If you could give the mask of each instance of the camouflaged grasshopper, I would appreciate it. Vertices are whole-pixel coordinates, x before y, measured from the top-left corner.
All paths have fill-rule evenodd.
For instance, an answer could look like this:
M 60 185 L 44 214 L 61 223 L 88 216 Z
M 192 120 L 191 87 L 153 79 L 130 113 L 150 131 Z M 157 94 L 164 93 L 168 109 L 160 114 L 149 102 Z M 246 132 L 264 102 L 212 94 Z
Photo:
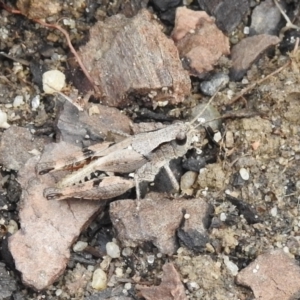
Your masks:
M 78 152 L 73 156 L 54 162 L 42 162 L 37 165 L 37 173 L 42 174 L 61 169 L 67 165 L 76 166 L 86 159 L 91 157 L 96 159 L 90 162 L 89 164 L 67 176 L 54 187 L 45 189 L 44 196 L 48 199 L 62 200 L 68 198 L 76 198 L 93 200 L 106 199 L 112 198 L 122 194 L 131 188 L 135 186 L 136 190 L 137 199 L 140 199 L 140 193 L 139 184 L 143 181 L 152 182 L 162 167 L 165 168 L 173 186 L 177 190 L 179 190 L 179 186 L 174 176 L 169 167 L 169 163 L 172 159 L 184 156 L 191 147 L 196 136 L 195 123 L 213 99 L 215 94 L 196 118 L 189 122 L 178 122 L 156 130 L 140 133 L 126 138 L 117 144 L 105 143 L 98 144 Z M 125 174 L 134 173 L 134 180 L 124 178 L 116 176 L 111 176 L 86 182 L 83 180 L 98 171 L 118 173 Z

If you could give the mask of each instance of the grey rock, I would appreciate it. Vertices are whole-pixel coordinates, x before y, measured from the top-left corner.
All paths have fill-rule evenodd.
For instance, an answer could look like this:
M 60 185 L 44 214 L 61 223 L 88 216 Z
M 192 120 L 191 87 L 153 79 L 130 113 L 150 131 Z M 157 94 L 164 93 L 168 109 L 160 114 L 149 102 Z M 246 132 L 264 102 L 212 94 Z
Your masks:
M 151 3 L 157 8 L 162 11 L 166 11 L 167 10 L 175 7 L 179 5 L 181 1 L 182 0 L 152 0 Z
M 215 74 L 210 80 L 211 81 L 204 81 L 200 83 L 200 88 L 202 92 L 206 95 L 211 96 L 213 96 L 220 86 L 225 86 L 229 81 L 229 76 L 225 74 L 221 73 L 217 73 L 219 74 Z
M 198 0 L 200 8 L 212 15 L 216 18 L 216 23 L 219 28 L 227 33 L 231 33 L 239 24 L 246 15 L 249 10 L 249 0 L 217 0 L 213 1 L 209 0 Z
M 210 126 L 213 130 L 217 131 L 220 128 L 221 124 L 221 120 L 219 119 L 221 116 L 217 109 L 214 106 L 210 105 L 206 106 L 206 103 L 201 103 L 193 108 L 190 119 L 192 119 L 194 118 L 199 115 L 199 118 L 200 118 L 206 121 L 205 122 L 204 126 Z M 206 107 L 206 108 L 204 112 L 200 115 L 199 114 L 202 112 L 205 107 Z
M 112 128 L 116 131 L 127 134 L 130 134 L 130 119 L 119 111 L 118 109 L 97 104 L 88 104 L 85 110 L 81 112 L 73 105 L 66 101 L 61 110 L 57 119 L 57 141 L 63 141 L 71 144 L 89 146 L 86 142 L 100 142 L 105 139 Z M 92 106 L 98 110 L 99 113 L 89 114 L 89 110 L 92 109 Z M 88 136 L 88 141 L 86 138 Z
M 254 9 L 251 18 L 250 35 L 265 34 L 276 35 L 278 31 L 278 26 L 280 22 L 281 18 L 281 14 L 279 10 L 275 4 L 273 0 L 267 0 L 263 2 L 262 2 L 257 6 Z
M 10 296 L 11 298 L 13 292 L 17 289 L 16 282 L 16 281 L 9 273 L 5 268 L 5 264 L 1 262 L 0 263 L 0 300 L 10 299 Z

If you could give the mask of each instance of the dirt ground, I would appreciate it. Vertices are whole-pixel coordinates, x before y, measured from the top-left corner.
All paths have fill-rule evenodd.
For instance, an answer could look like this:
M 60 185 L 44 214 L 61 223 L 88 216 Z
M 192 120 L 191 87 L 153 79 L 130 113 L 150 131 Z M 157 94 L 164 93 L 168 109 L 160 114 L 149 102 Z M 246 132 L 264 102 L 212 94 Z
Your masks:
M 2 299 L 123 299 L 143 299 L 136 288 L 136 283 L 129 269 L 138 271 L 144 282 L 149 285 L 159 285 L 164 262 L 173 262 L 177 269 L 184 284 L 188 299 L 254 299 L 251 289 L 236 284 L 235 277 L 225 265 L 224 259 L 228 258 L 241 270 L 261 254 L 270 249 L 282 249 L 298 262 L 300 255 L 300 215 L 299 211 L 300 165 L 300 84 L 300 49 L 295 49 L 294 53 L 282 53 L 276 46 L 274 52 L 264 54 L 249 70 L 242 81 L 231 81 L 221 90 L 211 104 L 217 108 L 221 116 L 232 115 L 222 119 L 219 129 L 221 137 L 216 146 L 209 141 L 203 144 L 205 154 L 214 150 L 213 159 L 201 170 L 191 191 L 192 195 L 200 197 L 213 205 L 214 211 L 208 232 L 209 242 L 201 253 L 190 250 L 182 245 L 173 256 L 160 255 L 154 246 L 133 249 L 134 253 L 131 257 L 122 256 L 115 261 L 113 270 L 122 269 L 123 273 L 108 289 L 116 294 L 102 295 L 91 287 L 93 269 L 103 260 L 87 254 L 72 253 L 72 257 L 64 274 L 48 290 L 37 292 L 23 285 L 20 276 L 6 260 L 2 251 L 0 259 L 16 282 L 16 288 L 11 297 Z M 25 16 L 2 9 L 0 13 L 0 51 L 10 53 L 10 57 L 0 56 L 0 109 L 8 114 L 8 124 L 31 129 L 32 133 L 49 137 L 54 140 L 57 97 L 42 94 L 41 76 L 45 69 L 59 69 L 67 73 L 69 49 L 64 36 L 56 30 L 39 25 Z M 57 16 L 76 20 L 75 28 L 66 26 L 76 50 L 88 40 L 88 30 L 96 21 L 119 12 L 123 6 L 117 1 L 101 5 L 79 1 L 72 5 L 67 1 L 63 1 L 61 10 Z M 13 219 L 18 224 L 18 215 L 17 172 L 1 168 L 1 192 L 10 206 L 10 210 L 0 209 L 0 223 L 5 234 Z M 90 235 L 95 232 L 107 238 L 114 235 L 111 223 L 106 219 L 107 213 L 98 216 L 78 240 L 96 244 Z M 201 101 L 206 102 L 210 98 L 202 95 L 198 87 L 201 79 L 192 77 L 192 96 L 178 107 L 181 112 Z M 229 62 L 225 59 L 215 68 L 229 74 Z M 123 111 L 131 117 L 135 115 L 137 104 L 133 103 Z M 241 32 L 245 25 L 243 22 L 231 36 L 230 41 L 234 37 L 243 38 Z M 40 95 L 40 105 L 35 109 L 31 108 L 34 95 Z M 68 76 L 65 94 L 72 94 L 73 85 Z M 258 82 L 233 103 L 232 99 L 244 89 Z M 20 106 L 12 105 L 17 95 L 23 95 L 23 102 Z M 167 115 L 174 107 L 167 107 L 156 110 Z M 282 70 L 264 81 L 260 80 L 283 66 Z M 239 199 L 238 203 L 230 200 L 230 196 Z M 155 263 L 149 262 L 154 254 Z M 0 139 L 6 128 L 0 131 Z M 170 32 L 170 24 L 165 31 Z M 51 17 L 46 20 L 51 23 Z

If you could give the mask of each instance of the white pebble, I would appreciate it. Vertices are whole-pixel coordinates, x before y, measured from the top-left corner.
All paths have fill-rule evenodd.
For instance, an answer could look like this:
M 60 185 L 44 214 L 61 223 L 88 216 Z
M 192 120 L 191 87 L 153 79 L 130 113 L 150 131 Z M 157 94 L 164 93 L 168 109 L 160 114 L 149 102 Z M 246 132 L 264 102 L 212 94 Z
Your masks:
M 120 278 L 124 276 L 123 269 L 119 267 L 118 266 L 115 270 L 115 273 L 118 278 Z
M 50 70 L 52 71 L 48 71 L 43 74 L 43 89 L 46 94 L 53 94 L 57 92 L 57 91 L 61 91 L 62 89 L 65 85 L 65 75 L 61 72 L 58 70 Z
M 4 112 L 0 110 L 0 128 L 9 128 L 10 126 L 7 122 L 7 114 Z
M 124 287 L 126 290 L 130 290 L 132 288 L 132 284 L 129 282 L 127 283 L 125 283 Z
M 107 276 L 105 272 L 101 269 L 96 269 L 93 274 L 92 283 L 92 288 L 93 288 L 100 291 L 106 289 L 107 285 Z
M 190 218 L 190 214 L 186 213 L 184 216 L 184 219 L 189 219 Z
M 76 252 L 80 252 L 84 250 L 88 245 L 88 243 L 87 242 L 79 241 L 77 243 L 73 245 L 73 251 Z
M 180 184 L 181 188 L 183 191 L 188 189 L 192 187 L 192 186 L 195 182 L 198 176 L 198 173 L 193 171 L 188 171 L 181 177 Z
M 147 257 L 147 261 L 149 264 L 153 264 L 155 259 L 155 256 L 153 255 L 148 255 Z
M 221 141 L 222 137 L 221 133 L 219 131 L 215 133 L 213 138 L 216 143 L 219 143 Z
M 40 95 L 37 95 L 32 99 L 31 104 L 32 110 L 35 110 L 39 107 L 40 103 Z
M 223 255 L 225 256 L 223 256 L 224 262 L 224 263 L 229 271 L 230 271 L 233 276 L 236 276 L 238 273 L 238 266 L 231 261 L 229 260 L 228 256 Z
M 250 28 L 247 26 L 245 26 L 243 32 L 246 36 L 247 35 L 250 33 Z
M 277 207 L 276 206 L 274 207 L 270 210 L 270 212 L 273 217 L 277 216 Z
M 107 255 L 111 257 L 112 258 L 119 258 L 120 256 L 120 249 L 118 245 L 116 243 L 112 242 L 108 242 L 106 245 L 106 247 Z
M 10 220 L 8 225 L 7 227 L 7 231 L 12 234 L 13 234 L 18 231 L 18 225 L 16 221 L 12 220 Z
M 57 297 L 60 296 L 63 292 L 61 289 L 57 289 L 55 292 L 55 294 Z
M 15 107 L 15 108 L 20 106 L 24 104 L 24 99 L 22 95 L 19 95 L 15 97 L 13 103 L 13 107 Z
M 244 168 L 241 168 L 239 171 L 239 173 L 242 179 L 246 181 L 249 180 L 250 176 L 248 171 Z
M 227 217 L 225 213 L 221 213 L 220 215 L 220 219 L 223 223 L 227 218 Z
M 128 256 L 132 255 L 133 251 L 131 248 L 127 247 L 126 247 L 122 250 L 122 254 L 124 257 L 128 257 Z

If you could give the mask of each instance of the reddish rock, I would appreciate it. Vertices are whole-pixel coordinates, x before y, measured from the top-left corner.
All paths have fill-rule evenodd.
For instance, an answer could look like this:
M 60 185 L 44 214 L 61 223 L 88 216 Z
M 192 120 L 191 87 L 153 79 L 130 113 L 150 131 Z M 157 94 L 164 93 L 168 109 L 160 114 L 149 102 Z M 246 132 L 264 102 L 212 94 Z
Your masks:
M 265 34 L 261 34 L 243 39 L 237 44 L 233 47 L 231 51 L 232 67 L 230 71 L 230 75 L 233 80 L 241 80 L 245 73 L 258 58 L 267 50 L 271 47 L 279 43 L 280 39 L 276 36 L 269 35 Z
M 43 196 L 43 190 L 47 187 L 54 186 L 56 181 L 63 174 L 48 174 L 37 177 L 35 168 L 39 158 L 35 157 L 27 162 L 23 168 L 19 171 L 18 180 L 21 185 L 23 190 L 20 205 L 20 221 L 21 229 L 9 238 L 9 247 L 15 261 L 16 269 L 21 273 L 23 283 L 37 290 L 43 290 L 53 283 L 65 270 L 70 254 L 69 248 L 76 239 L 82 230 L 87 226 L 94 216 L 101 208 L 98 201 L 47 201 Z M 45 155 L 52 155 L 54 152 L 67 154 L 73 152 L 74 148 L 71 145 L 64 143 L 58 144 L 49 144 L 45 150 Z
M 181 58 L 184 58 L 189 68 L 190 74 L 202 77 L 209 71 L 213 70 L 214 66 L 222 55 L 229 55 L 230 52 L 229 47 L 229 40 L 217 27 L 214 20 L 202 11 L 196 11 L 190 10 L 184 7 L 179 7 L 176 11 L 175 27 L 172 33 L 172 37 L 176 44 Z
M 273 250 L 260 256 L 243 270 L 241 270 L 237 276 L 237 283 L 243 285 L 250 287 L 252 290 L 256 299 L 265 300 L 285 300 L 298 299 L 300 295 L 300 268 L 296 261 L 281 250 Z
M 29 159 L 35 155 L 34 151 L 40 152 L 43 150 L 45 143 L 50 142 L 43 138 L 35 137 L 31 134 L 29 130 L 25 128 L 15 126 L 11 126 L 11 127 L 4 131 L 1 137 L 0 146 L 0 163 L 4 168 L 18 171 L 27 161 Z
M 207 233 L 206 232 L 208 215 L 211 213 L 211 206 L 201 199 L 177 199 L 171 200 L 160 194 L 154 193 L 150 193 L 142 201 L 128 200 L 122 200 L 116 201 L 110 204 L 110 214 L 113 225 L 117 231 L 119 240 L 126 246 L 136 246 L 148 241 L 152 242 L 159 250 L 162 253 L 171 255 L 177 250 L 176 235 L 176 231 L 180 228 L 180 236 L 184 241 L 188 241 L 188 245 L 195 245 L 188 240 L 192 237 L 197 237 L 197 243 L 196 247 L 199 251 L 199 241 L 204 241 L 203 247 L 206 242 Z M 183 211 L 191 217 L 183 222 Z
M 163 275 L 161 284 L 159 286 L 143 287 L 139 288 L 142 295 L 145 299 L 150 300 L 155 300 L 159 299 L 168 300 L 187 300 L 184 287 L 180 279 L 180 277 L 173 264 L 172 263 L 168 263 L 163 266 Z
M 133 96 L 139 96 L 140 99 L 151 103 L 151 101 L 175 104 L 182 102 L 185 97 L 189 95 L 191 86 L 189 77 L 187 73 L 183 68 L 176 48 L 172 40 L 166 37 L 162 31 L 161 27 L 150 12 L 146 10 L 141 10 L 136 16 L 130 19 L 121 14 L 110 17 L 104 22 L 100 21 L 93 26 L 90 31 L 90 41 L 80 49 L 80 55 L 83 62 L 99 91 L 99 95 L 101 103 L 109 106 L 125 106 L 131 103 Z

